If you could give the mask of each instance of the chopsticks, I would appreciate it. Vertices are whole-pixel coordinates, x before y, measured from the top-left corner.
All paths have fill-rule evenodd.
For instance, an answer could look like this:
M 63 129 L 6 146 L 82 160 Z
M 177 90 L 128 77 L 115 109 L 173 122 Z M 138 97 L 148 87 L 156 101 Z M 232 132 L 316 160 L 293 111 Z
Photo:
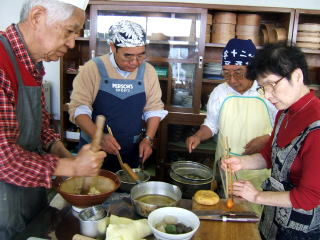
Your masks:
M 117 155 L 117 158 L 122 169 L 127 172 L 132 179 L 138 183 L 140 183 L 139 177 L 131 168 L 127 163 L 124 163 L 120 154 L 119 152 Z M 111 129 L 108 124 L 107 126 L 108 132 L 112 137 L 113 135 L 113 134 Z
M 226 201 L 227 208 L 232 208 L 234 204 L 233 197 L 233 173 L 228 163 L 225 175 L 226 184 L 227 202 Z M 223 143 L 224 141 L 224 147 L 225 151 L 224 158 L 229 158 L 230 156 L 230 150 L 229 146 L 228 139 L 229 138 L 225 137 Z

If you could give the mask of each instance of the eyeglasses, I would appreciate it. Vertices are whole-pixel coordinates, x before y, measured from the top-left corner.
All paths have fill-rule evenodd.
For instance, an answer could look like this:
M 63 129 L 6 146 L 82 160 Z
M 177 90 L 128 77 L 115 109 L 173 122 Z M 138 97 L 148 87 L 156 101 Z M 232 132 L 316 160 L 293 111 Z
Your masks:
M 137 62 L 142 62 L 144 59 L 145 61 L 146 55 L 145 53 L 136 55 L 132 54 L 128 54 L 124 53 L 126 54 L 121 54 L 121 57 L 124 61 L 131 62 L 135 60 L 139 61 Z
M 280 79 L 274 82 L 266 84 L 265 86 L 260 86 L 256 89 L 259 94 L 264 95 L 265 95 L 265 93 L 266 91 L 273 92 L 275 91 L 275 88 L 279 82 L 285 78 L 286 77 L 281 77 Z
M 246 71 L 240 70 L 236 70 L 232 71 L 228 70 L 223 70 L 223 75 L 225 80 L 229 80 L 233 77 L 235 79 L 240 79 L 244 78 L 245 72 Z

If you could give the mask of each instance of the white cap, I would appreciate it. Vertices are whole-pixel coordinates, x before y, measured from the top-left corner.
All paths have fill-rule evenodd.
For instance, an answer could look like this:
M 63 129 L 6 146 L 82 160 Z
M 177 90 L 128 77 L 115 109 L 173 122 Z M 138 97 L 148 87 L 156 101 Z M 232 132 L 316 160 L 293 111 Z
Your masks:
M 69 4 L 73 5 L 85 11 L 88 4 L 89 0 L 59 0 L 59 1 Z

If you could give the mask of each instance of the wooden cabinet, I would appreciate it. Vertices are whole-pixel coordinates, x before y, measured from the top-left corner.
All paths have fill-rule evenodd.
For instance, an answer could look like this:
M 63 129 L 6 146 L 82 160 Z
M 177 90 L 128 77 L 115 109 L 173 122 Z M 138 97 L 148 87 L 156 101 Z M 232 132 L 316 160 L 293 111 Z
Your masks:
M 163 95 L 162 99 L 169 114 L 161 123 L 157 135 L 154 155 L 150 161 L 155 161 L 156 176 L 162 180 L 166 180 L 171 161 L 182 160 L 200 161 L 212 167 L 214 160 L 214 140 L 210 139 L 190 155 L 187 151 L 184 142 L 187 137 L 196 131 L 205 119 L 205 113 L 208 97 L 214 87 L 223 82 L 223 75 L 216 78 L 208 78 L 204 71 L 204 67 L 208 64 L 221 62 L 221 54 L 225 44 L 210 42 L 207 37 L 208 33 L 207 20 L 210 15 L 223 12 L 231 12 L 235 14 L 258 14 L 261 18 L 261 24 L 286 29 L 285 41 L 289 44 L 295 44 L 298 22 L 310 22 L 319 23 L 319 11 L 305 11 L 286 8 L 254 7 L 224 5 L 202 4 L 136 2 L 90 1 L 90 6 L 87 12 L 90 17 L 90 36 L 79 38 L 76 42 L 76 47 L 65 56 L 61 62 L 61 131 L 63 139 L 68 142 L 76 141 L 65 137 L 67 130 L 75 131 L 76 127 L 68 121 L 67 105 L 72 87 L 72 82 L 78 68 L 93 56 L 99 56 L 110 52 L 107 42 L 107 31 L 114 22 L 124 19 L 128 19 L 140 23 L 147 31 L 147 61 L 154 66 L 158 74 Z M 313 72 L 311 79 L 313 83 L 319 84 L 319 50 L 303 49 Z
M 297 40 L 301 40 L 298 37 L 301 32 L 307 34 L 319 36 L 313 39 L 320 39 L 320 11 L 310 10 L 296 10 L 296 12 L 293 31 L 292 44 L 297 45 Z M 310 88 L 316 90 L 316 95 L 320 96 L 319 92 L 320 88 L 320 42 L 312 39 L 307 39 L 306 41 L 307 45 L 301 48 L 306 57 L 309 69 L 309 80 Z M 298 26 L 301 24 L 310 24 L 310 32 L 303 30 Z M 312 43 L 310 44 L 308 48 L 308 43 Z
M 85 30 L 82 31 L 81 36 L 77 38 L 75 43 L 75 47 L 67 52 L 60 62 L 60 114 L 60 132 L 61 138 L 66 145 L 68 149 L 73 152 L 77 152 L 77 146 L 79 139 L 79 128 L 73 124 L 69 120 L 68 108 L 68 104 L 70 101 L 70 97 L 72 90 L 72 86 L 73 80 L 78 72 L 79 71 L 79 67 L 89 60 L 89 42 L 88 31 L 89 27 L 88 24 L 90 19 L 89 14 L 89 10 L 87 10 Z

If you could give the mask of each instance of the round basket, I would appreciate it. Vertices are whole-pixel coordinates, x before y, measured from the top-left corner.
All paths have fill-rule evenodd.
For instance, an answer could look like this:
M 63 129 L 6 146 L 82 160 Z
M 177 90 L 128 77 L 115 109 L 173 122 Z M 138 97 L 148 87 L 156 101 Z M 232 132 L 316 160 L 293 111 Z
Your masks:
M 235 26 L 237 25 L 225 23 L 216 23 L 218 24 L 213 24 L 212 27 L 212 34 L 218 33 L 219 34 L 235 34 Z
M 218 12 L 214 14 L 213 19 L 213 23 L 223 23 L 236 24 L 237 22 L 237 15 L 235 13 L 229 12 Z
M 237 19 L 237 24 L 241 25 L 245 25 L 260 26 L 261 20 L 261 16 L 257 14 L 238 14 Z
M 259 28 L 259 26 L 247 25 L 236 25 L 236 35 L 259 35 L 260 26 Z
M 270 35 L 269 36 L 269 41 L 272 42 L 278 42 L 285 41 L 287 38 L 287 30 L 284 28 L 273 28 Z

